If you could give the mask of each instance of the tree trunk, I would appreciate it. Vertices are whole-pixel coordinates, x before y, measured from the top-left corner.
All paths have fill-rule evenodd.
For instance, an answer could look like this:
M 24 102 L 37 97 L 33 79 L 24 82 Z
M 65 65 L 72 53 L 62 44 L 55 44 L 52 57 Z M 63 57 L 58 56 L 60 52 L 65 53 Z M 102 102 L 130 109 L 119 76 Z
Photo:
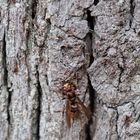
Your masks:
M 45 0 L 26 0 L 22 1 L 10 0 L 1 0 L 0 3 L 0 90 L 0 140 L 140 140 L 140 48 L 140 1 L 136 0 Z M 68 81 L 72 83 L 76 86 L 75 93 L 80 99 L 92 112 L 92 118 L 88 120 L 85 113 L 80 110 L 69 131 L 67 127 L 66 118 L 66 99 L 63 100 L 63 84 Z

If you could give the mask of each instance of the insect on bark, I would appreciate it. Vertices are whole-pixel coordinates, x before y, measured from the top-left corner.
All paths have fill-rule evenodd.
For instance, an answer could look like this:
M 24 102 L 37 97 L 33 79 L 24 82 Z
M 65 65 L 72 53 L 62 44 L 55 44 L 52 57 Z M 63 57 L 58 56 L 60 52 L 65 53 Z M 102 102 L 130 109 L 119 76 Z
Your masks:
M 66 119 L 68 128 L 70 128 L 75 118 L 77 113 L 79 112 L 83 112 L 88 119 L 90 119 L 92 115 L 92 114 L 88 107 L 86 107 L 75 92 L 76 88 L 74 84 L 68 82 L 64 84 L 63 87 L 63 93 L 64 97 L 66 100 Z

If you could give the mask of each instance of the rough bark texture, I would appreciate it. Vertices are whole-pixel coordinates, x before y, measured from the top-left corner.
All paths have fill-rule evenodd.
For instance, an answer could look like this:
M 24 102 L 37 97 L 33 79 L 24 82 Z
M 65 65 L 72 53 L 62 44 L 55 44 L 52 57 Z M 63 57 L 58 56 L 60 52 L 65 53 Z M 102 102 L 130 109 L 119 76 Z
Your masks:
M 140 140 L 140 13 L 140 0 L 22 0 L 0 0 L 0 140 L 82 140 Z M 87 121 L 84 114 L 80 113 L 78 117 L 74 122 L 70 131 L 68 133 L 65 118 L 65 100 L 62 100 L 62 89 L 63 83 L 68 80 L 73 82 L 77 88 L 76 92 L 79 96 L 94 114 L 92 119 Z

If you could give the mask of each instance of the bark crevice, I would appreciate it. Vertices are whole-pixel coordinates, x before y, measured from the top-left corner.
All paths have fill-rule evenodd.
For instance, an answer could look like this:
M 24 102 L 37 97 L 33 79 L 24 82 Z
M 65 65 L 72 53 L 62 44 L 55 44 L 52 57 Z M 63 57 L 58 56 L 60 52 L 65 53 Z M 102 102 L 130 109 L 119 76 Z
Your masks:
M 39 78 L 39 74 L 38 67 L 36 72 L 37 80 L 37 87 L 38 97 L 37 101 L 38 100 L 37 114 L 36 121 L 37 119 L 37 127 L 36 132 L 37 140 L 41 139 L 40 138 L 40 126 L 41 112 L 41 108 L 42 94 L 42 90 Z
M 124 72 L 124 68 L 118 64 L 118 67 L 120 70 L 118 81 L 118 90 L 120 85 L 122 83 L 121 79 L 122 75 Z
M 93 53 L 93 48 L 92 50 L 93 44 L 93 33 L 91 32 L 89 32 L 87 36 L 89 37 L 89 44 L 86 44 L 89 46 L 87 46 L 89 49 L 89 56 L 90 54 L 89 61 L 89 66 L 88 66 L 89 68 L 92 64 L 94 60 Z M 94 87 L 93 89 L 89 75 L 87 75 L 88 77 L 88 86 L 90 97 L 90 108 L 92 112 L 94 108 L 94 104 L 95 92 Z M 87 10 L 87 18 L 89 29 L 93 30 L 94 32 L 94 27 L 95 21 L 94 17 L 91 16 L 91 11 Z
M 5 31 L 3 37 L 3 41 L 2 54 L 2 59 L 4 74 L 3 76 L 4 86 L 8 87 L 8 76 L 7 63 L 7 59 L 6 48 L 6 44 Z
M 92 46 L 93 42 L 93 34 L 95 21 L 94 17 L 91 16 L 91 11 L 89 10 L 87 10 L 87 18 L 89 30 L 90 30 L 92 31 L 88 33 L 86 37 L 88 40 L 88 44 L 87 44 L 89 56 L 89 66 L 88 66 L 89 68 L 92 64 L 94 60 L 93 53 L 93 48 L 92 50 L 93 44 Z M 88 82 L 89 99 L 90 102 L 89 107 L 90 109 L 93 114 L 94 117 L 95 107 L 95 99 L 96 101 L 95 95 L 95 91 L 93 87 L 92 86 L 90 78 L 87 72 Z M 94 134 L 93 130 L 94 132 L 93 128 L 90 127 L 93 125 L 93 119 L 91 118 L 88 122 L 88 124 L 87 124 L 85 129 L 86 137 L 85 139 L 88 140 L 92 140 Z
M 34 18 L 35 20 L 37 11 L 38 0 L 32 0 L 32 6 L 31 4 L 32 13 L 31 15 L 33 20 Z
M 11 101 L 11 94 L 8 89 L 8 75 L 7 64 L 7 60 L 6 45 L 6 40 L 5 33 L 4 31 L 3 42 L 2 55 L 3 55 L 2 58 L 3 67 L 3 71 L 4 75 L 3 73 L 3 79 L 4 85 L 8 94 L 7 103 L 7 120 L 9 125 L 10 125 L 10 121 L 11 122 L 9 109 Z
M 94 0 L 94 5 L 96 6 L 99 2 L 99 0 Z
M 8 136 L 6 137 L 9 137 L 11 121 L 10 108 L 11 100 L 12 92 L 9 91 L 8 84 L 8 72 L 7 63 L 7 59 L 6 44 L 6 35 L 4 30 L 3 40 L 2 53 L 2 58 L 3 72 L 3 85 L 5 86 L 6 90 L 7 94 L 8 92 L 7 99 L 7 115 L 8 129 Z
M 12 92 L 14 91 L 10 91 L 9 87 L 7 90 L 9 94 L 8 93 L 8 97 L 7 101 L 8 99 L 7 110 L 7 120 L 9 125 L 11 125 L 11 119 L 10 108 L 12 96 Z
M 120 138 L 118 131 L 118 120 L 119 116 L 117 108 L 115 109 L 116 111 L 116 130 L 117 140 L 121 139 Z
M 92 45 L 93 47 L 92 43 L 93 45 L 93 37 L 94 27 L 95 21 L 94 17 L 91 16 L 91 11 L 89 10 L 87 10 L 87 18 L 89 30 L 90 30 L 92 31 L 87 34 L 87 39 L 88 37 L 90 42 L 88 42 L 88 46 L 87 46 L 89 50 L 90 59 L 89 62 L 89 68 L 92 63 L 93 63 L 94 59 L 92 52 L 93 53 Z
M 134 11 L 135 7 L 134 0 L 130 0 L 130 17 L 131 15 L 130 20 L 130 22 L 129 25 L 131 29 L 132 25 L 132 24 L 134 16 Z
M 95 116 L 94 112 L 95 114 L 95 104 L 96 98 L 95 93 L 96 93 L 93 87 L 92 86 L 91 81 L 89 77 L 88 75 L 88 82 L 89 96 L 89 100 L 90 102 L 89 107 L 94 117 Z M 86 140 L 92 140 L 94 133 L 94 128 L 90 126 L 94 125 L 93 124 L 93 119 L 92 118 L 88 121 L 88 125 L 87 123 L 85 131 L 86 135 Z

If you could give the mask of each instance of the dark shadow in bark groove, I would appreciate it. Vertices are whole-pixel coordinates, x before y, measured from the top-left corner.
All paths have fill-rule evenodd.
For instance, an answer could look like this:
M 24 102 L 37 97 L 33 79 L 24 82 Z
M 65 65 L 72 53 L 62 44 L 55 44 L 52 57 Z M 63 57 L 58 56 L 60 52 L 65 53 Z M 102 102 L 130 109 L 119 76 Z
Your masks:
M 89 106 L 90 109 L 93 114 L 94 117 L 95 115 L 94 116 L 95 111 L 95 107 L 96 95 L 95 97 L 96 93 L 92 86 L 89 76 L 88 77 L 88 82 L 89 96 L 90 103 Z M 85 130 L 86 136 L 86 140 L 92 140 L 94 133 L 95 130 L 91 129 L 91 127 L 93 124 L 93 119 L 92 118 L 88 121 L 88 125 L 87 123 Z
M 3 42 L 2 55 L 3 53 L 2 59 L 4 74 L 3 73 L 4 77 L 3 75 L 4 86 L 6 87 L 8 93 L 7 106 L 7 119 L 9 126 L 10 124 L 10 114 L 9 109 L 11 101 L 11 94 L 8 89 L 8 74 L 7 65 L 7 61 L 6 46 L 5 33 L 4 34 L 3 38 Z
M 91 112 L 94 113 L 95 109 L 95 105 L 96 95 L 95 97 L 96 93 L 97 92 L 93 89 L 89 76 L 88 79 L 88 85 L 89 93 L 90 97 L 89 95 L 90 104 L 89 105 Z M 93 115 L 94 115 L 95 114 L 93 114 Z
M 94 0 L 94 5 L 96 6 L 99 2 L 99 0 Z
M 8 96 L 8 100 L 7 111 L 7 120 L 9 125 L 11 125 L 11 121 L 10 108 L 11 101 L 12 97 L 12 92 L 14 91 L 9 91 L 9 89 L 7 89 L 9 94 Z
M 91 30 L 94 30 L 94 17 L 91 16 L 91 11 L 89 10 L 87 10 L 87 17 L 88 25 Z M 91 38 L 92 34 L 92 33 L 89 33 Z
M 37 84 L 38 98 L 38 102 L 37 115 L 37 119 L 36 117 L 37 123 L 37 131 L 36 129 L 37 140 L 41 139 L 40 138 L 40 122 L 41 112 L 41 108 L 42 94 L 42 90 L 39 79 L 39 75 L 38 68 L 37 69 L 37 74 L 36 72 L 37 78 Z
M 134 0 L 130 0 L 130 15 L 131 13 L 130 21 L 129 25 L 130 27 L 131 28 L 134 16 L 134 11 L 135 7 Z
M 3 78 L 4 84 L 6 87 L 8 84 L 8 77 L 7 64 L 7 60 L 6 56 L 7 58 L 6 51 L 6 42 L 5 37 L 5 33 L 4 31 L 3 42 L 2 54 L 3 56 L 2 55 L 2 60 L 4 72 L 3 76 L 4 74 Z
M 119 110 L 115 109 L 117 114 L 116 115 L 116 128 L 117 140 L 120 140 L 120 137 L 118 131 L 118 123 L 117 125 L 119 116 L 118 112 L 118 111 Z
M 92 46 L 93 39 L 94 27 L 95 21 L 94 17 L 91 16 L 91 11 L 87 10 L 87 18 L 89 30 L 90 30 L 85 39 L 86 40 L 87 39 L 88 40 L 87 45 L 87 46 L 89 53 L 90 56 L 89 65 L 90 66 L 94 60 L 94 58 L 92 54 L 93 51 Z
M 32 14 L 32 19 L 35 19 L 36 15 L 37 9 L 38 0 L 32 0 L 32 6 L 31 4 Z
M 7 115 L 8 129 L 8 136 L 7 136 L 9 139 L 10 132 L 11 118 L 10 111 L 11 97 L 12 92 L 9 91 L 8 86 L 8 75 L 7 64 L 7 60 L 6 47 L 6 43 L 5 30 L 4 32 L 3 39 L 2 54 L 2 58 L 3 72 L 3 79 L 4 85 L 6 89 L 8 94 L 7 103 Z
M 94 60 L 93 53 L 92 44 L 93 40 L 93 36 L 95 22 L 95 18 L 91 16 L 91 11 L 87 10 L 87 18 L 89 29 L 93 31 L 93 32 L 89 32 L 87 35 L 87 39 L 88 37 L 89 39 L 87 46 L 89 51 L 90 58 L 89 59 L 89 65 L 88 67 L 90 67 L 90 66 L 93 62 Z M 95 107 L 95 102 L 96 98 L 95 95 L 95 91 L 92 86 L 89 76 L 90 75 L 86 75 L 88 76 L 88 82 L 89 98 L 90 102 L 89 106 L 91 111 L 93 114 L 94 117 Z M 92 129 L 91 128 L 93 124 L 93 119 L 91 118 L 88 122 L 88 123 L 85 127 L 86 140 L 90 140 L 92 139 L 94 134 L 94 130 Z M 97 2 L 96 4 L 99 2 L 95 1 Z
M 119 67 L 120 71 L 118 82 L 118 89 L 119 91 L 119 87 L 122 82 L 121 81 L 122 74 L 124 73 L 124 68 L 122 67 L 118 64 L 118 69 Z

